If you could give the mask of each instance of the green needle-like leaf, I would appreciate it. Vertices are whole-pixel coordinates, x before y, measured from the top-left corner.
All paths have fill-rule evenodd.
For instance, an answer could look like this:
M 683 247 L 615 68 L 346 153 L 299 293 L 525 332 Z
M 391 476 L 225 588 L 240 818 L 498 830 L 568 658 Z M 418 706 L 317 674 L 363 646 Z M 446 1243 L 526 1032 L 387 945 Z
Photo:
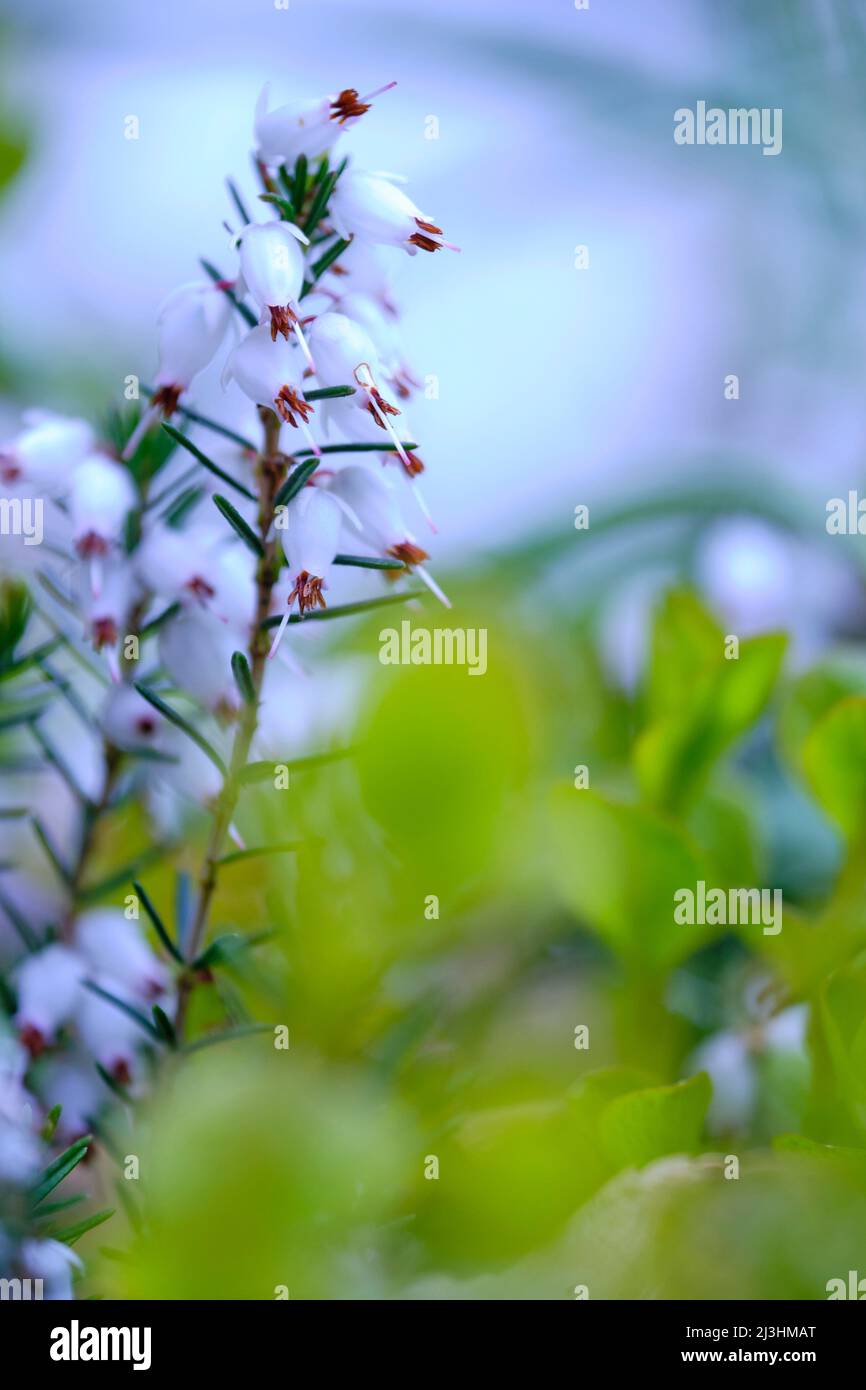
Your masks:
M 388 571 L 402 570 L 406 568 L 402 561 L 388 558 L 342 554 L 337 554 L 333 560 L 336 565 Z
M 250 669 L 246 656 L 241 651 L 234 651 L 231 660 L 231 665 L 236 684 L 242 697 L 247 704 L 256 704 L 256 695 Z
M 261 543 L 250 526 L 226 498 L 219 494 L 214 494 L 212 500 L 217 508 L 252 552 L 260 558 L 264 555 L 264 550 Z
M 158 1005 L 153 1005 L 152 1014 L 156 1030 L 166 1044 L 171 1048 L 175 1048 L 177 1044 L 177 1038 L 174 1027 L 164 1010 Z
M 376 443 L 345 443 L 321 445 L 320 450 L 322 455 L 328 454 L 372 452 L 378 453 L 385 452 L 396 452 L 396 445 L 390 442 Z M 295 450 L 294 458 L 306 457 L 314 452 L 310 449 Z M 401 446 L 408 452 L 418 448 L 417 442 L 406 442 Z
M 226 182 L 230 196 L 243 222 L 248 225 L 251 220 L 242 200 L 235 184 L 231 179 L 227 179 Z
M 46 1142 L 50 1142 L 55 1132 L 61 1113 L 62 1108 L 60 1104 L 57 1104 L 49 1111 L 43 1124 L 40 1132 L 42 1139 Z
M 274 501 L 274 506 L 284 506 L 295 497 L 304 486 L 319 466 L 319 459 L 314 456 L 309 461 L 298 465 L 293 469 L 276 494 Z
M 220 755 L 206 739 L 177 711 L 165 702 L 161 697 L 139 682 L 135 682 L 135 689 L 161 714 L 190 737 L 209 758 L 225 777 L 227 767 Z
M 330 387 L 316 388 L 304 393 L 304 399 L 308 402 L 314 402 L 320 400 L 347 397 L 356 393 L 356 388 L 349 385 L 339 385 Z
M 312 621 L 331 620 L 354 615 L 396 603 L 404 602 L 425 596 L 426 590 L 413 590 L 402 593 L 392 594 L 324 609 L 316 609 L 302 616 L 294 612 L 289 619 L 290 624 Z M 268 629 L 279 625 L 282 620 L 281 615 L 274 615 L 263 621 L 262 628 Z
M 102 1224 L 114 1215 L 114 1209 L 103 1209 L 85 1218 L 80 1222 L 60 1230 L 50 1232 L 50 1237 L 55 1240 L 60 1241 L 68 1245 L 72 1245 L 86 1233 Z
M 236 480 L 206 455 L 181 432 L 165 421 L 162 428 L 179 444 L 184 448 L 201 464 L 213 474 L 242 495 L 251 500 L 256 500 L 255 493 L 244 485 Z
M 164 946 L 178 963 L 185 964 L 184 959 L 171 937 L 157 910 L 142 884 L 137 880 L 133 880 L 132 885 Z
M 30 1204 L 35 1207 L 73 1170 L 86 1154 L 92 1142 L 92 1135 L 86 1135 L 77 1140 L 46 1167 L 30 1191 Z
M 294 840 L 275 844 L 248 848 L 231 852 L 223 856 L 216 861 L 219 866 L 224 866 L 257 857 L 277 854 L 294 852 L 311 842 L 303 840 Z
M 56 848 L 47 833 L 39 817 L 31 816 L 31 825 L 53 867 L 65 885 L 69 886 L 71 882 L 71 875 L 69 870 L 63 862 Z
M 257 1034 L 273 1032 L 273 1025 L 261 1023 L 227 1029 L 207 1034 L 182 1048 L 183 1053 L 191 1053 L 216 1044 L 233 1041 Z

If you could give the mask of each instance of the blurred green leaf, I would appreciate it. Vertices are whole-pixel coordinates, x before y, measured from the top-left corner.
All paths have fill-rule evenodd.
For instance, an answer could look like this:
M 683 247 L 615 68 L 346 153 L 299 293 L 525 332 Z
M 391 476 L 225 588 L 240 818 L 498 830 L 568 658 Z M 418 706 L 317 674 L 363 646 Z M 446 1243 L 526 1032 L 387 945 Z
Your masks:
M 602 1139 L 611 1160 L 616 1168 L 631 1166 L 641 1167 L 668 1154 L 691 1154 L 697 1149 L 712 1091 L 709 1077 L 703 1072 L 690 1079 L 673 1085 L 646 1089 L 622 1096 L 612 1101 L 601 1118 L 600 1130 Z

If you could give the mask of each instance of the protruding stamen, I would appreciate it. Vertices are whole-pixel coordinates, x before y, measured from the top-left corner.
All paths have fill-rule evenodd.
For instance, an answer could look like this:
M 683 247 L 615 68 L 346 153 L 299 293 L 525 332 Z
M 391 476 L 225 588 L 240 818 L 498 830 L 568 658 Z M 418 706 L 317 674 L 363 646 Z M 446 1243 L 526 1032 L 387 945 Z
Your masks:
M 411 471 L 411 465 L 403 444 L 388 418 L 388 414 L 400 414 L 399 410 L 386 402 L 377 387 L 368 363 L 362 361 L 355 369 L 353 374 L 356 381 L 368 397 L 368 408 L 372 417 L 388 432 L 406 471 Z
M 298 318 L 290 304 L 278 306 L 268 306 L 271 320 L 270 324 L 272 341 L 276 340 L 277 335 L 281 334 L 288 341 L 290 332 Z
M 287 610 L 283 617 L 274 637 L 267 659 L 270 660 L 275 656 L 279 646 L 289 622 L 290 612 Z
M 310 369 L 315 373 L 315 364 L 308 344 L 301 327 L 300 315 L 292 308 L 294 319 L 293 327 L 301 349 L 308 363 Z
M 450 601 L 443 591 L 423 565 L 417 565 L 414 571 L 421 578 L 423 582 L 445 607 L 450 609 L 452 606 Z
M 312 576 L 306 571 L 301 571 L 296 578 L 294 586 L 288 598 L 289 609 L 296 597 L 298 601 L 299 611 L 301 616 L 317 606 L 323 609 L 327 607 L 322 591 L 324 580 L 317 576 Z

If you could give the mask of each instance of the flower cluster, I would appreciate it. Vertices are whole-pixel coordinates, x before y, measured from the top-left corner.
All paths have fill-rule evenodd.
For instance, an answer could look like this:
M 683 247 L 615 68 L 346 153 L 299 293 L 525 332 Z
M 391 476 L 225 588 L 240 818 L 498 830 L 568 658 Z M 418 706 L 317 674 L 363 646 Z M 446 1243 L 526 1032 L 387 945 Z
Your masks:
M 46 1144 L 79 1143 L 109 1105 L 134 1100 L 158 1070 L 161 1049 L 182 1045 L 190 992 L 207 973 L 201 963 L 222 840 L 234 835 L 239 770 L 250 756 L 290 755 L 339 718 L 283 636 L 289 622 L 336 612 L 330 595 L 336 567 L 379 572 L 383 603 L 403 595 L 390 586 L 413 574 L 447 604 L 425 564 L 429 556 L 403 515 L 407 504 L 433 530 L 417 481 L 424 468 L 404 407 L 418 385 L 403 348 L 387 259 L 397 247 L 412 255 L 449 246 L 435 220 L 415 206 L 396 178 L 332 163 L 336 143 L 371 107 L 353 88 L 319 100 L 272 107 L 264 90 L 254 120 L 261 221 L 252 221 L 239 193 L 230 185 L 241 224 L 230 232 L 234 268 L 228 276 L 205 263 L 209 279 L 183 284 L 164 300 L 157 317 L 157 370 L 137 422 L 118 417 L 101 435 L 83 419 L 31 412 L 16 436 L 0 446 L 0 480 L 8 498 L 35 501 L 45 510 L 44 545 L 3 544 L 5 598 L 27 615 L 0 635 L 0 676 L 37 681 L 22 716 L 8 719 L 21 772 L 10 776 L 0 806 L 18 868 L 0 879 L 0 959 L 10 1016 L 0 1031 L 0 1265 L 44 1278 L 59 1297 L 69 1296 L 75 1256 L 59 1245 L 5 1214 L 13 1193 L 32 1193 Z M 104 896 L 121 891 L 126 906 L 102 906 L 91 868 L 101 823 L 133 795 L 149 807 L 156 848 L 171 853 L 195 805 L 213 820 L 197 898 L 172 935 L 132 876 L 110 875 Z M 213 363 L 235 404 L 231 424 L 210 420 L 192 409 L 191 389 Z M 162 952 L 149 945 L 138 917 L 142 895 Z

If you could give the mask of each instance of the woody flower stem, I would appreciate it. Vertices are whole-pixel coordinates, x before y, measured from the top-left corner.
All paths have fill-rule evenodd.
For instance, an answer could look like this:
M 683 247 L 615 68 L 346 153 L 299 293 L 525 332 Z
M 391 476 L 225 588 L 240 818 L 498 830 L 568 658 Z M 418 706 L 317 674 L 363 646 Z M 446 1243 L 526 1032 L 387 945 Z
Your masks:
M 247 763 L 251 744 L 258 725 L 258 708 L 269 644 L 264 624 L 269 614 L 272 593 L 279 569 L 276 542 L 269 538 L 273 517 L 275 497 L 291 460 L 280 455 L 278 448 L 281 423 L 274 411 L 260 409 L 264 430 L 264 442 L 255 464 L 258 493 L 258 536 L 262 550 L 256 573 L 256 610 L 248 652 L 253 698 L 243 702 L 226 775 L 217 802 L 199 879 L 197 907 L 187 947 L 189 967 L 180 978 L 175 1026 L 178 1041 L 182 1041 L 190 996 L 198 979 L 193 964 L 202 950 L 223 847 L 236 807 L 240 786 L 240 776 Z

